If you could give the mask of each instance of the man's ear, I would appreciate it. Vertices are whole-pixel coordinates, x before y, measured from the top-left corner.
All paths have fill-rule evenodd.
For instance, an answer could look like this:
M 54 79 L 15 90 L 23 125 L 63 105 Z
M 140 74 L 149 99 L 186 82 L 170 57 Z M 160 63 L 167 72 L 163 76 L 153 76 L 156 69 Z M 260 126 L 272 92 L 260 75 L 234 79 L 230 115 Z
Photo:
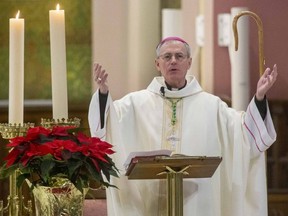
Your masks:
M 192 64 L 192 58 L 190 56 L 189 61 L 189 66 L 188 68 L 189 70 Z
M 158 71 L 160 71 L 159 61 L 156 57 L 155 62 L 155 66 Z

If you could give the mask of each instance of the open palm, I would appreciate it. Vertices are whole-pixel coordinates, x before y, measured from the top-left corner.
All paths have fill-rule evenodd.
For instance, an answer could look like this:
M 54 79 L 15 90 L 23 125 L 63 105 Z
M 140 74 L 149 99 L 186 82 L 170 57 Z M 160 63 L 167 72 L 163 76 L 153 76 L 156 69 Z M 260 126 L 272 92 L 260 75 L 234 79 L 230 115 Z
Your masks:
M 277 68 L 276 64 L 273 66 L 273 70 L 272 70 L 269 68 L 266 69 L 264 73 L 260 78 L 257 84 L 256 98 L 259 100 L 263 100 L 265 96 L 268 91 L 274 84 L 277 78 L 278 72 L 277 73 Z

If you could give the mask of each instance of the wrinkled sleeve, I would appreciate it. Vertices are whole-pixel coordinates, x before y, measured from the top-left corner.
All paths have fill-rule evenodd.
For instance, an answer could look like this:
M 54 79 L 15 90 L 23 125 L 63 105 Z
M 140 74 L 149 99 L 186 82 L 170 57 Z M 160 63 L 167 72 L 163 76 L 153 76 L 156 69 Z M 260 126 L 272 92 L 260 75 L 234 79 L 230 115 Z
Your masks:
M 272 145 L 276 138 L 276 134 L 267 104 L 267 114 L 264 120 L 262 118 L 258 110 L 254 100 L 251 100 L 246 112 L 238 112 L 232 109 L 228 109 L 229 111 L 221 106 L 221 116 L 223 116 L 219 121 L 219 128 L 221 128 L 220 138 L 221 142 L 223 160 L 220 169 L 221 174 L 220 175 L 221 193 L 223 193 L 222 204 L 221 202 L 222 209 L 225 209 L 221 215 L 226 216 L 234 215 L 232 216 L 267 216 L 267 194 L 266 171 L 265 155 L 263 152 Z
M 251 101 L 247 109 L 244 119 L 244 125 L 248 133 L 248 138 L 252 148 L 252 156 L 256 156 L 267 150 L 275 141 L 276 139 L 276 133 L 272 120 L 270 112 L 268 105 L 268 102 L 266 102 L 267 114 L 264 120 L 262 118 L 259 112 L 254 100 L 251 100 Z

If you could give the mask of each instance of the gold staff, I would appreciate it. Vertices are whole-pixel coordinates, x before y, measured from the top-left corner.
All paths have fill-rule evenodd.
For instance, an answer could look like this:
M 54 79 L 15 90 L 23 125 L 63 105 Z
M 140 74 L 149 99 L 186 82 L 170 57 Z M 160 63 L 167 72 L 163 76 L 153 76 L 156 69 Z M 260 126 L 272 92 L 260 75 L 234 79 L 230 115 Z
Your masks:
M 261 20 L 259 16 L 253 12 L 247 11 L 243 11 L 241 12 L 233 18 L 233 28 L 235 43 L 235 51 L 239 50 L 238 49 L 238 39 L 237 22 L 238 20 L 241 16 L 246 15 L 252 16 L 256 22 L 258 27 L 258 34 L 259 48 L 258 46 L 259 52 L 259 71 L 260 77 L 261 77 L 264 71 L 264 67 L 265 63 L 264 57 L 263 38 L 263 25 Z

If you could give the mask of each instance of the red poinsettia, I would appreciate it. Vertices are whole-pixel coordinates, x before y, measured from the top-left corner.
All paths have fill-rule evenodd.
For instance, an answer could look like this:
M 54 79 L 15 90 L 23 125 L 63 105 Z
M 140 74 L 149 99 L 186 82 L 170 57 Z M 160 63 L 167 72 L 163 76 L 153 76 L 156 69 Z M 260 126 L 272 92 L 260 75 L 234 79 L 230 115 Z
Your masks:
M 81 192 L 83 188 L 88 186 L 89 180 L 95 180 L 106 186 L 110 186 L 110 175 L 118 177 L 118 170 L 110 156 L 115 153 L 112 148 L 112 145 L 95 137 L 88 137 L 83 133 L 74 128 L 63 126 L 56 126 L 51 129 L 40 127 L 33 127 L 28 130 L 26 136 L 12 138 L 7 146 L 12 149 L 4 159 L 4 164 L 0 170 L 0 177 L 4 178 L 9 176 L 16 170 L 20 169 L 20 174 L 18 177 L 18 185 L 21 185 L 23 181 L 27 178 L 34 184 L 39 183 L 45 186 L 51 186 L 52 179 L 56 177 L 68 178 Z M 104 180 L 103 175 L 105 176 L 106 180 Z

